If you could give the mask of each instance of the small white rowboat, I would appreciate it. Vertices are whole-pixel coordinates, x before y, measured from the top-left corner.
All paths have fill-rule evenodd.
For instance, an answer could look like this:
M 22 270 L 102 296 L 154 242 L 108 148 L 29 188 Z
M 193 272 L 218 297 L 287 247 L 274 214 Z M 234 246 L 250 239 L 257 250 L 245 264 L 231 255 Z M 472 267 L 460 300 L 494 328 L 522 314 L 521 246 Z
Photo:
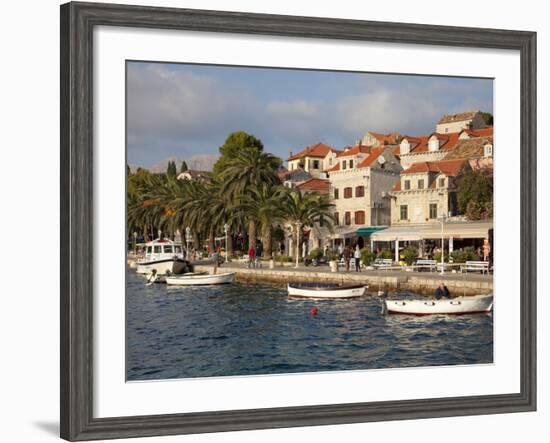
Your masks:
M 166 283 L 169 285 L 210 285 L 230 283 L 234 281 L 235 273 L 208 274 L 196 273 L 187 273 L 187 274 L 168 276 L 166 278 Z
M 335 287 L 327 286 L 326 287 L 320 286 L 311 286 L 292 284 L 288 284 L 288 298 L 302 298 L 325 299 L 340 299 L 355 298 L 363 296 L 368 286 L 364 285 L 346 286 L 333 286 Z
M 481 295 L 466 297 L 460 297 L 451 299 L 431 300 L 384 300 L 386 314 L 387 313 L 407 314 L 418 315 L 449 314 L 461 315 L 459 314 L 483 313 L 487 313 L 491 311 L 493 307 L 493 294 Z

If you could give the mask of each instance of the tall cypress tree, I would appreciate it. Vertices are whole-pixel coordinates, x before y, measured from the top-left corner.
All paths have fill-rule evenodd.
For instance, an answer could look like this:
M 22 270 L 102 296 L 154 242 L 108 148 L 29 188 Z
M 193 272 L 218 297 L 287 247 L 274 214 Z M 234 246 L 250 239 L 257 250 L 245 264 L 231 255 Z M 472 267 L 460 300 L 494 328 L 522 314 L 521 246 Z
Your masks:
M 175 178 L 177 175 L 177 170 L 175 162 L 171 161 L 169 161 L 168 164 L 167 171 L 166 173 L 169 178 Z
M 186 172 L 188 169 L 188 167 L 185 161 L 182 161 L 180 168 L 180 173 Z

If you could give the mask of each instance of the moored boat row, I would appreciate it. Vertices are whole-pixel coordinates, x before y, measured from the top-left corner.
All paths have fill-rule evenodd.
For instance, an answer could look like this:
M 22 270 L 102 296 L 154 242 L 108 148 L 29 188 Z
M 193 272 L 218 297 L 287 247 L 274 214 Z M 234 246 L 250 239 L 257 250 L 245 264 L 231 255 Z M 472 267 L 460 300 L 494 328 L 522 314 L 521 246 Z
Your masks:
M 493 307 L 493 294 L 464 297 L 459 297 L 447 299 L 434 300 L 430 299 L 409 299 L 383 300 L 383 313 L 388 314 L 433 315 L 455 315 L 491 312 Z M 363 296 L 368 288 L 366 285 L 341 286 L 335 285 L 309 285 L 292 283 L 287 285 L 288 295 L 289 298 L 306 298 L 318 300 L 327 299 L 335 300 L 357 298 Z

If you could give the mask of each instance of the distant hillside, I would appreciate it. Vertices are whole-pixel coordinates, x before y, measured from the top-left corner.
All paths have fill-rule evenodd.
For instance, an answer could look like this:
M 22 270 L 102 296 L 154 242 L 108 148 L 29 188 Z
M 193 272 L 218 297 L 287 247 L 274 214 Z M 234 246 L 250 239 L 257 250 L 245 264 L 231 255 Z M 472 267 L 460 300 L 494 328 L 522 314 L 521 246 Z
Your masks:
M 218 154 L 200 154 L 202 155 L 197 155 L 185 160 L 189 169 L 194 170 L 207 171 L 211 171 L 215 162 L 216 162 L 219 156 Z M 166 172 L 169 161 L 175 161 L 177 169 L 179 172 L 182 161 L 183 160 L 176 157 L 169 157 L 151 166 L 144 168 L 154 173 Z M 130 164 L 130 168 L 132 172 L 135 172 L 140 165 Z

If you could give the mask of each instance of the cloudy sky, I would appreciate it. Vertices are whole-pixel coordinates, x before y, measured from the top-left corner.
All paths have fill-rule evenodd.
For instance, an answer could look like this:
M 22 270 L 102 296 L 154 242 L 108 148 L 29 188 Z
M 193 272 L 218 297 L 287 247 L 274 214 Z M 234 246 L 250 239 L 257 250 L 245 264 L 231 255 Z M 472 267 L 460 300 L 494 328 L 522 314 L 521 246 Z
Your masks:
M 432 132 L 439 117 L 444 114 L 475 109 L 493 112 L 493 80 L 440 77 L 336 72 L 264 68 L 251 68 L 161 63 L 129 62 L 127 66 L 127 97 L 128 163 L 150 166 L 168 157 L 188 158 L 198 154 L 216 154 L 230 132 L 243 129 L 261 139 L 267 151 L 286 159 L 290 150 L 296 152 L 311 144 L 323 142 L 337 148 L 353 144 L 367 131 L 384 132 L 397 131 L 404 134 L 417 135 Z

